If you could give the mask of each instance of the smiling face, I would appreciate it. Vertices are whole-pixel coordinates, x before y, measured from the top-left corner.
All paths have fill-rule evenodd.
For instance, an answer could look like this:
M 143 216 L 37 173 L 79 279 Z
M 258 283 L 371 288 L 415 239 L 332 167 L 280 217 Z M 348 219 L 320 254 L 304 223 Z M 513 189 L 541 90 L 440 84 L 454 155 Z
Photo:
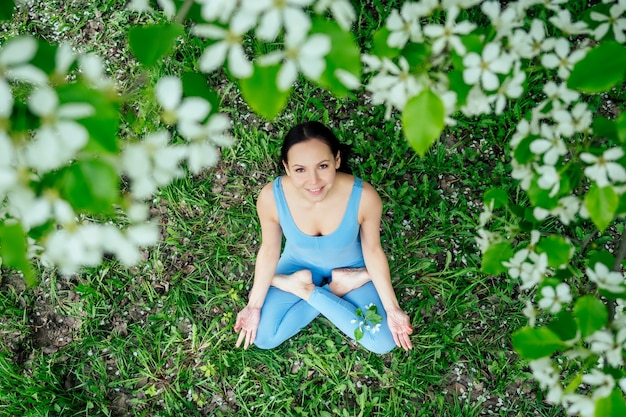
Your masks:
M 282 162 L 292 183 L 302 196 L 312 202 L 318 202 L 323 200 L 331 189 L 335 179 L 336 171 L 340 165 L 340 155 L 334 156 L 330 148 L 324 141 L 317 139 L 312 139 L 295 144 L 290 148 L 287 154 L 287 161 Z

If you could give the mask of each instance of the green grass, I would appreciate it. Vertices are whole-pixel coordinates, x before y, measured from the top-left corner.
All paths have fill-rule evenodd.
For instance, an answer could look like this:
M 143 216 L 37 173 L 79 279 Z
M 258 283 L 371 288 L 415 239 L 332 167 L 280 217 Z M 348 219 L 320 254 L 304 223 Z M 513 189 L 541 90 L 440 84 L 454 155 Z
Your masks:
M 234 87 L 215 75 L 225 110 L 232 117 L 237 144 L 225 150 L 218 167 L 177 181 L 154 197 L 153 214 L 162 225 L 163 241 L 146 252 L 145 262 L 127 271 L 114 261 L 67 278 L 46 270 L 38 287 L 28 290 L 6 270 L 0 285 L 0 414 L 10 416 L 201 416 L 481 416 L 562 416 L 562 410 L 544 404 L 535 384 L 526 380 L 528 370 L 513 353 L 508 335 L 524 323 L 515 284 L 502 277 L 485 276 L 479 272 L 480 259 L 473 239 L 484 191 L 496 184 L 514 191 L 508 176 L 508 129 L 499 129 L 490 121 L 463 121 L 447 131 L 423 159 L 409 149 L 395 119 L 388 121 L 361 96 L 339 101 L 305 83 L 296 88 L 286 111 L 270 124 L 249 113 Z M 262 186 L 280 174 L 277 158 L 281 137 L 294 122 L 314 117 L 333 126 L 353 148 L 353 172 L 375 186 L 384 201 L 382 242 L 388 257 L 398 298 L 414 324 L 413 351 L 374 355 L 355 346 L 321 317 L 300 333 L 274 350 L 236 349 L 233 326 L 236 313 L 244 306 L 253 277 L 254 261 L 260 238 L 254 203 Z M 101 53 L 111 50 L 111 71 L 128 82 L 135 73 L 127 64 L 128 51 L 121 41 L 127 25 L 122 8 L 126 1 L 97 1 L 82 13 L 56 2 L 42 2 L 38 19 L 23 16 L 7 26 L 6 34 L 35 33 L 51 39 L 60 31 L 61 37 Z M 165 73 L 194 68 L 198 44 L 187 41 L 161 71 Z M 368 34 L 380 25 L 389 9 L 376 0 L 358 16 L 362 33 Z M 104 23 L 105 32 L 90 34 L 90 28 Z M 506 125 L 513 128 L 515 117 L 507 113 Z

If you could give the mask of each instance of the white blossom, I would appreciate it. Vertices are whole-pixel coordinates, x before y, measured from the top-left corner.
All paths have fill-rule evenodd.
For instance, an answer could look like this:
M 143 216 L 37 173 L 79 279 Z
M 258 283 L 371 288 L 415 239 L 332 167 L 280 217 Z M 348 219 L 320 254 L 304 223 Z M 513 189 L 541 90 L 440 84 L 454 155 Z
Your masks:
M 559 158 L 567 154 L 568 150 L 564 142 L 551 126 L 542 123 L 541 128 L 541 137 L 530 143 L 530 151 L 537 155 L 543 155 L 543 160 L 545 164 L 554 165 L 558 162 Z
M 115 90 L 115 81 L 106 75 L 103 61 L 98 55 L 91 53 L 87 54 L 83 54 L 78 57 L 79 64 L 79 68 L 84 78 L 93 86 L 101 90 Z
M 549 215 L 558 216 L 561 222 L 566 225 L 570 224 L 574 219 L 580 208 L 580 200 L 575 196 L 566 196 L 560 199 L 557 206 L 549 210 L 547 210 L 541 207 L 535 207 L 533 210 L 534 217 L 538 220 L 544 220 Z
M 288 34 L 285 38 L 285 51 L 277 50 L 259 58 L 260 65 L 268 65 L 275 64 L 284 60 L 283 64 L 278 72 L 277 79 L 277 84 L 280 90 L 285 91 L 289 89 L 296 80 L 298 75 L 298 70 L 310 79 L 315 80 L 319 79 L 326 67 L 326 62 L 324 58 L 331 49 L 331 42 L 329 36 L 322 34 L 315 34 L 308 37 L 301 37 Z
M 587 32 L 587 24 L 581 21 L 572 22 L 571 15 L 570 11 L 566 9 L 560 9 L 555 16 L 550 17 L 549 20 L 552 24 L 563 32 L 567 36 L 583 34 Z
M 27 36 L 21 36 L 10 39 L 0 47 L 0 78 L 4 77 L 37 85 L 44 84 L 48 81 L 47 75 L 40 69 L 28 63 L 36 54 L 38 46 L 35 38 Z
M 541 61 L 542 65 L 551 69 L 557 69 L 558 76 L 563 79 L 567 79 L 575 63 L 582 59 L 586 54 L 586 50 L 576 50 L 572 52 L 570 50 L 570 42 L 564 38 L 558 38 L 554 45 L 554 52 L 547 53 L 542 56 Z
M 532 169 L 531 164 L 520 164 L 514 159 L 511 160 L 512 170 L 511 175 L 513 179 L 520 180 L 520 187 L 524 190 L 528 190 L 531 184 L 534 174 Z
M 549 357 L 544 357 L 544 358 L 533 360 L 528 363 L 530 367 L 534 377 L 539 383 L 541 388 L 544 389 L 549 388 L 559 383 L 560 377 L 560 372 L 557 371 Z
M 615 40 L 622 44 L 626 43 L 626 37 L 624 33 L 626 30 L 626 18 L 623 16 L 626 9 L 626 5 L 620 4 L 615 4 L 610 8 L 608 16 L 594 11 L 590 14 L 591 19 L 595 21 L 602 22 L 593 32 L 595 39 L 599 41 L 604 38 L 610 28 L 613 32 Z
M 420 42 L 423 40 L 422 31 L 418 18 L 420 17 L 416 8 L 418 3 L 410 2 L 405 2 L 402 7 L 400 12 L 396 9 L 392 9 L 391 13 L 387 19 L 386 24 L 387 29 L 391 32 L 388 37 L 387 42 L 388 46 L 398 48 L 403 48 L 408 41 L 415 42 Z
M 28 142 L 25 148 L 26 161 L 32 167 L 42 172 L 46 172 L 64 165 L 75 156 L 76 152 L 83 148 L 88 142 L 89 134 L 86 128 L 75 120 L 93 115 L 95 109 L 87 103 L 70 103 L 60 104 L 56 91 L 49 87 L 43 85 L 32 92 L 28 99 L 29 110 L 41 118 L 41 127 L 36 130 L 32 141 Z
M 610 292 L 619 293 L 623 291 L 625 282 L 623 274 L 620 272 L 614 271 L 610 271 L 606 265 L 600 262 L 596 262 L 593 269 L 586 267 L 586 272 L 590 280 L 598 285 L 599 288 L 606 290 Z
M 562 400 L 563 404 L 567 411 L 569 415 L 577 415 L 581 417 L 594 417 L 595 411 L 595 402 L 588 397 L 584 395 L 576 394 L 565 394 Z
M 539 284 L 548 271 L 548 259 L 546 253 L 536 254 L 538 253 L 530 251 L 529 254 L 529 259 L 533 262 L 526 262 L 522 263 L 521 268 L 520 277 L 522 281 L 522 285 L 519 288 L 523 290 L 531 288 Z
M 626 394 L 626 378 L 621 378 L 619 382 L 619 385 L 623 392 Z
M 143 142 L 128 144 L 122 157 L 122 168 L 132 181 L 131 186 L 132 194 L 138 198 L 146 198 L 156 191 L 158 186 L 164 185 L 181 176 L 183 172 L 179 165 L 181 161 L 185 156 L 185 148 L 173 146 L 168 146 L 169 140 L 169 135 L 165 130 L 147 135 Z
M 517 251 L 513 257 L 507 261 L 503 262 L 503 265 L 508 268 L 508 273 L 510 277 L 516 279 L 520 277 L 522 273 L 522 266 L 528 258 L 530 251 L 527 249 L 522 249 Z
M 17 178 L 16 171 L 13 166 L 13 162 L 15 155 L 14 148 L 8 135 L 4 131 L 0 130 L 0 195 L 4 194 L 15 185 Z
M 197 36 L 216 40 L 218 41 L 206 47 L 202 53 L 198 63 L 200 68 L 203 72 L 210 73 L 222 67 L 226 59 L 228 59 L 228 69 L 236 78 L 247 78 L 252 74 L 253 70 L 251 62 L 247 59 L 242 45 L 243 39 L 243 35 L 252 27 L 251 22 L 236 18 L 231 21 L 231 26 L 227 29 L 211 24 L 198 24 L 191 29 L 191 33 Z
M 616 335 L 611 330 L 598 330 L 586 338 L 586 342 L 590 344 L 590 350 L 595 353 L 602 355 L 606 360 L 610 366 L 617 367 L 621 367 L 623 364 L 623 349 L 625 348 L 626 336 L 626 328 L 621 328 Z
M 554 197 L 558 192 L 560 188 L 560 174 L 553 165 L 535 165 L 534 168 L 535 170 L 540 176 L 537 181 L 539 187 L 546 190 L 550 190 L 549 197 Z
M 356 14 L 354 8 L 349 0 L 318 0 L 313 10 L 318 14 L 323 14 L 329 8 L 332 14 L 332 15 L 342 29 L 349 31 L 356 18 Z
M 230 0 L 197 0 L 195 1 L 201 4 L 201 14 L 204 20 L 208 22 L 218 21 L 224 24 L 228 23 L 238 5 L 238 1 Z
M 45 223 L 52 218 L 61 225 L 74 222 L 75 215 L 71 205 L 60 197 L 58 191 L 51 189 L 45 190 L 41 196 L 37 196 L 30 188 L 20 187 L 14 189 L 8 194 L 11 203 L 10 207 L 10 211 L 14 217 L 21 219 L 21 222 L 27 230 Z
M 533 303 L 529 300 L 526 303 L 525 307 L 522 312 L 527 318 L 528 320 L 529 326 L 534 327 L 535 327 L 536 323 L 537 311 L 534 307 Z
M 303 8 L 312 4 L 314 0 L 283 0 L 279 1 L 271 0 L 243 0 L 241 8 L 242 11 L 241 16 L 249 16 L 245 19 L 246 25 L 255 26 L 257 18 L 259 23 L 256 30 L 256 35 L 261 39 L 267 41 L 274 41 L 284 26 L 287 35 L 294 36 L 301 39 L 306 35 L 311 26 L 311 21 L 308 15 L 304 12 Z
M 574 133 L 578 133 L 588 131 L 593 120 L 593 116 L 586 103 L 580 101 L 571 111 L 564 109 L 558 109 L 553 112 L 553 118 L 557 125 L 555 133 L 567 137 L 571 137 Z
M 170 124 L 177 124 L 178 129 L 182 136 L 189 140 L 192 139 L 184 133 L 198 128 L 207 117 L 211 109 L 211 104 L 203 98 L 199 97 L 187 97 L 183 99 L 182 84 L 181 80 L 177 77 L 173 76 L 167 76 L 159 79 L 155 87 L 155 95 L 159 104 L 163 109 L 162 118 L 165 123 Z
M 481 9 L 486 16 L 488 16 L 491 21 L 492 25 L 496 30 L 496 40 L 501 38 L 510 36 L 514 28 L 520 26 L 522 22 L 519 15 L 514 7 L 508 7 L 502 11 L 500 2 L 496 1 L 488 1 L 481 4 Z
M 466 49 L 458 35 L 466 35 L 475 29 L 476 25 L 466 20 L 460 22 L 456 22 L 460 11 L 458 7 L 454 6 L 447 10 L 445 25 L 440 25 L 432 24 L 426 25 L 423 29 L 424 34 L 434 39 L 432 46 L 432 51 L 434 55 L 440 54 L 446 47 L 450 47 L 456 51 L 459 55 L 465 55 Z
M 604 187 L 612 183 L 626 181 L 626 171 L 620 163 L 616 162 L 624 156 L 624 152 L 622 148 L 616 147 L 604 151 L 602 155 L 598 156 L 585 152 L 580 154 L 580 159 L 585 162 L 592 165 L 585 168 L 584 172 L 586 176 L 595 181 L 599 187 Z
M 590 373 L 583 375 L 582 380 L 583 383 L 588 384 L 592 386 L 597 387 L 594 391 L 592 395 L 592 399 L 597 400 L 603 398 L 608 397 L 611 393 L 616 384 L 614 378 L 610 375 L 604 373 L 597 369 L 592 369 Z
M 422 92 L 423 86 L 414 75 L 410 73 L 410 68 L 407 60 L 401 55 L 397 65 L 387 58 L 383 58 L 381 62 L 381 71 L 370 79 L 366 89 L 372 93 L 372 102 L 375 104 L 387 104 L 386 118 L 390 116 L 392 106 L 399 110 L 403 109 L 408 99 Z
M 483 228 L 479 228 L 477 231 L 478 236 L 475 236 L 474 238 L 479 248 L 482 253 L 486 252 L 490 245 L 500 240 L 499 236 Z
M 496 74 L 505 74 L 510 71 L 512 63 L 510 57 L 506 54 L 501 54 L 500 44 L 493 42 L 487 44 L 480 55 L 474 52 L 467 53 L 462 61 L 465 68 L 463 71 L 463 76 L 464 82 L 470 85 L 478 84 L 479 80 L 484 89 L 490 91 L 495 90 L 499 87 L 500 82 Z
M 490 98 L 488 97 L 480 87 L 479 84 L 475 84 L 470 91 L 466 99 L 466 103 L 461 109 L 464 115 L 469 116 L 475 116 L 483 114 L 487 114 L 491 112 Z
M 540 292 L 542 296 L 538 303 L 539 307 L 553 314 L 558 313 L 561 309 L 562 304 L 566 304 L 571 302 L 572 298 L 569 285 L 565 283 L 561 283 L 554 287 L 548 284 L 542 288 Z

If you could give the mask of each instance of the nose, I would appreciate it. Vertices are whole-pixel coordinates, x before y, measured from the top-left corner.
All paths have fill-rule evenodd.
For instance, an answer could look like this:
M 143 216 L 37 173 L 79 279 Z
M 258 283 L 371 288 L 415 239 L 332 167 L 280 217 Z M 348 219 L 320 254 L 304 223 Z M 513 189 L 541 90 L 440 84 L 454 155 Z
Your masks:
M 317 183 L 319 176 L 317 170 L 311 170 L 310 173 L 309 177 L 309 181 L 313 184 L 317 184 Z

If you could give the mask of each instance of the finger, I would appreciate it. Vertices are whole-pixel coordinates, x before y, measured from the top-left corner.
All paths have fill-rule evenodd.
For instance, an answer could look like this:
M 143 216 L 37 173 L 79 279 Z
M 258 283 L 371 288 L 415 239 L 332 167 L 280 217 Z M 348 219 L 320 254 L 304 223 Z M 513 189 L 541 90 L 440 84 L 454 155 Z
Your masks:
M 237 348 L 240 347 L 241 344 L 244 339 L 245 335 L 246 335 L 244 330 L 242 330 L 239 334 L 238 341 L 237 339 L 236 346 Z
M 250 344 L 253 344 L 256 339 L 257 330 L 255 327 L 251 332 Z
M 412 350 L 412 344 L 410 338 L 408 334 L 404 334 L 403 337 L 403 348 L 406 350 Z
M 397 332 L 392 332 L 392 334 L 394 341 L 396 345 L 401 347 L 402 346 L 399 339 L 397 334 L 395 333 Z

